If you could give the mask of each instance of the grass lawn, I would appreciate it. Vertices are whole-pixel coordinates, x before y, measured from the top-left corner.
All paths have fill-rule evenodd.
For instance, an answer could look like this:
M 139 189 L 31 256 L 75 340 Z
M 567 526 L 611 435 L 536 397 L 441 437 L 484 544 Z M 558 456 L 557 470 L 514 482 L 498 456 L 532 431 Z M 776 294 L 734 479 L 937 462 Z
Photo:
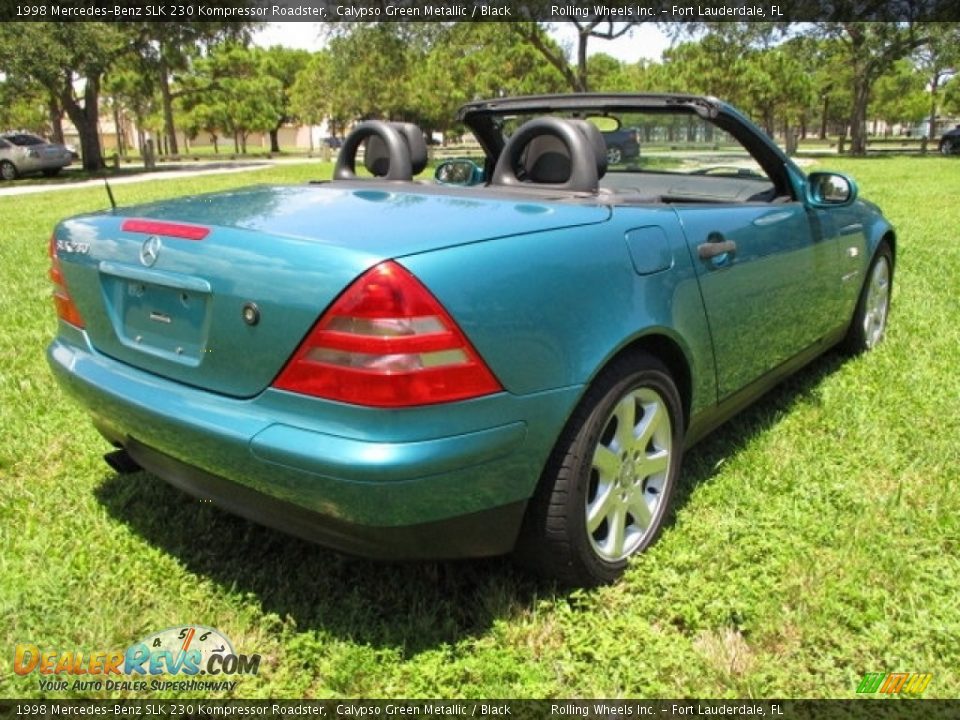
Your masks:
M 877 351 L 852 361 L 828 354 L 703 442 L 688 455 L 672 525 L 616 586 L 568 594 L 526 577 L 504 560 L 443 564 L 385 565 L 342 557 L 196 502 L 146 473 L 118 477 L 100 459 L 107 446 L 53 381 L 42 354 L 55 329 L 48 279 L 47 238 L 56 219 L 108 206 L 102 188 L 0 199 L 0 549 L 0 697 L 41 696 L 36 673 L 21 679 L 11 671 L 16 643 L 88 653 L 122 648 L 161 628 L 193 623 L 219 628 L 239 651 L 264 656 L 259 675 L 241 680 L 237 697 L 617 697 L 852 697 L 864 672 L 933 672 L 925 697 L 960 697 L 960 203 L 960 160 L 933 158 L 831 159 L 829 167 L 853 173 L 864 195 L 882 206 L 900 235 L 889 337 Z M 119 204 L 261 182 L 297 182 L 330 172 L 330 166 L 293 165 L 275 169 L 114 187 Z M 144 693 L 64 692 L 52 696 L 143 696 Z

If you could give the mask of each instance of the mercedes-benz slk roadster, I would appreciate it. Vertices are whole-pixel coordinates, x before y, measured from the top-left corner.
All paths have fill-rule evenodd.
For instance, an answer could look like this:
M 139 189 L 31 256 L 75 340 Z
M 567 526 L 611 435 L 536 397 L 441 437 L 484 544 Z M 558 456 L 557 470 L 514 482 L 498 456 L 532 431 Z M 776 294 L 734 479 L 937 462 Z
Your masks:
M 362 121 L 343 142 L 331 180 L 298 186 L 258 186 L 76 216 L 58 224 L 49 243 L 59 331 L 47 354 L 54 373 L 114 449 L 106 456 L 115 469 L 147 472 L 239 515 L 348 553 L 385 559 L 458 558 L 514 553 L 527 566 L 562 583 L 587 586 L 613 581 L 631 557 L 649 546 L 664 523 L 686 448 L 790 373 L 834 346 L 861 353 L 881 341 L 887 320 L 896 252 L 895 232 L 875 206 L 859 198 L 854 180 L 833 172 L 806 173 L 735 109 L 713 98 L 683 95 L 587 95 L 504 98 L 467 104 L 457 118 L 474 137 L 475 157 L 442 161 L 429 176 L 425 135 L 412 124 Z M 624 127 L 636 131 L 644 153 L 610 166 L 604 136 Z

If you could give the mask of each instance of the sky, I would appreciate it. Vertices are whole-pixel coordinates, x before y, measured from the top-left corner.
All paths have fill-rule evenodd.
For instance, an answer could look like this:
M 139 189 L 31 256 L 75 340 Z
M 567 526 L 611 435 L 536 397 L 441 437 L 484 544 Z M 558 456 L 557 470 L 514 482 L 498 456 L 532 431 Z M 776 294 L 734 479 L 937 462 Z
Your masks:
M 590 55 L 601 51 L 625 62 L 633 63 L 642 58 L 653 60 L 660 60 L 661 54 L 670 44 L 670 40 L 656 24 L 645 22 L 632 30 L 631 34 L 611 41 L 591 38 L 587 48 Z M 307 22 L 284 22 L 280 23 L 269 23 L 253 37 L 256 44 L 265 47 L 279 44 L 284 46 L 314 51 L 323 47 L 323 41 L 320 36 L 320 24 Z M 562 45 L 570 48 L 574 46 L 576 35 L 575 30 L 570 23 L 556 23 L 553 27 L 552 36 Z

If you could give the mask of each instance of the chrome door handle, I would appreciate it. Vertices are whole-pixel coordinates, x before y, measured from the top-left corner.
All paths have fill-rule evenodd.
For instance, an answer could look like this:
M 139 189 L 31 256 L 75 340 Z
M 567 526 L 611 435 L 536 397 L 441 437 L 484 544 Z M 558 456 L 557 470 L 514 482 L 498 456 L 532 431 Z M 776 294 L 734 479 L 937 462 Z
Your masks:
M 737 248 L 735 241 L 721 239 L 722 235 L 711 233 L 710 238 L 717 238 L 711 239 L 707 242 L 698 245 L 697 249 L 699 258 L 703 260 L 708 260 L 727 253 L 735 253 Z

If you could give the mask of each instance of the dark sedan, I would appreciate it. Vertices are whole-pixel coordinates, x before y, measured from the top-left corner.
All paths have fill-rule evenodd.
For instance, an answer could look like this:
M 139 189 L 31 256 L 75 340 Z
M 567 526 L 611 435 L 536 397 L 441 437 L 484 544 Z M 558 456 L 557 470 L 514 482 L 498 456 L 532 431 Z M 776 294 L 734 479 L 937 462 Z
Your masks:
M 939 144 L 939 150 L 942 155 L 960 155 L 960 125 L 957 125 L 956 127 L 944 133 Z
M 608 165 L 616 165 L 639 156 L 640 152 L 639 134 L 635 128 L 620 128 L 616 130 L 601 133 L 606 144 Z

